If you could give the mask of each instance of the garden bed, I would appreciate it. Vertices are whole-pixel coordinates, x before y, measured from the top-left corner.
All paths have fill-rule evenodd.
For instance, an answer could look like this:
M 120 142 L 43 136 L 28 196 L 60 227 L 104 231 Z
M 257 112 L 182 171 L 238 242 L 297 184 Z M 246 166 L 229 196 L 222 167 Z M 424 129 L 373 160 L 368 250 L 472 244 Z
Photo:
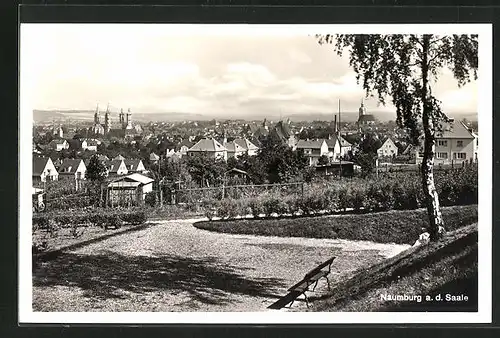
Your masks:
M 393 211 L 361 214 L 288 218 L 251 219 L 221 220 L 213 221 L 201 221 L 194 224 L 196 228 L 225 233 L 288 237 L 329 238 L 337 238 L 355 240 L 364 240 L 383 243 L 413 244 L 420 234 L 422 227 L 428 226 L 427 209 L 418 209 L 416 210 Z M 466 206 L 442 207 L 443 216 L 447 230 L 452 230 L 477 222 L 478 212 L 477 205 L 470 205 Z

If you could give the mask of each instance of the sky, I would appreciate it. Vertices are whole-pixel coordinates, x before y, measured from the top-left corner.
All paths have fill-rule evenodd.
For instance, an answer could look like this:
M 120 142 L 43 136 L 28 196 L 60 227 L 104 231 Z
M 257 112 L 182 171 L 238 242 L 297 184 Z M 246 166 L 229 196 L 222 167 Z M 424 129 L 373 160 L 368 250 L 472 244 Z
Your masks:
M 203 32 L 203 25 L 196 26 L 198 30 L 180 30 L 179 26 L 163 25 L 85 24 L 23 24 L 21 31 L 21 73 L 29 77 L 28 93 L 33 109 L 94 109 L 98 103 L 103 111 L 108 103 L 114 112 L 121 108 L 144 114 L 174 112 L 217 115 L 236 118 L 250 118 L 254 114 L 279 114 L 285 116 L 296 114 L 336 112 L 339 99 L 343 111 L 356 112 L 365 93 L 356 82 L 355 74 L 349 66 L 347 56 L 339 57 L 330 46 L 320 46 L 314 36 L 306 34 L 284 34 L 247 31 L 243 34 L 232 34 L 226 30 L 209 33 Z M 477 112 L 477 83 L 473 82 L 459 89 L 449 71 L 444 71 L 434 87 L 434 93 L 442 102 L 443 111 L 451 114 Z M 380 107 L 375 99 L 366 99 L 365 105 L 369 113 L 395 111 L 393 106 Z

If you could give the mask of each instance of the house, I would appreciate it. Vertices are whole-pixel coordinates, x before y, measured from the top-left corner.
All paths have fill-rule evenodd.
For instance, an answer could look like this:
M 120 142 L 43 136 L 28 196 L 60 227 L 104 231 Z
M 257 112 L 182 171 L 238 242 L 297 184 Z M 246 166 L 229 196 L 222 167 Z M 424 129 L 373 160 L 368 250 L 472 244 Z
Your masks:
M 134 174 L 127 175 L 114 180 L 107 185 L 108 202 L 111 206 L 118 205 L 125 205 L 142 204 L 144 201 L 147 193 L 153 191 L 153 184 L 154 180 L 148 177 L 138 173 L 132 173 Z
M 235 143 L 244 149 L 248 155 L 249 156 L 253 156 L 257 155 L 259 149 L 256 145 L 246 138 L 238 138 L 234 140 Z
M 388 138 L 382 142 L 382 146 L 378 149 L 377 150 L 377 154 L 379 158 L 388 157 L 394 157 L 398 155 L 398 148 L 392 139 L 390 137 Z
M 67 140 L 63 139 L 57 139 L 53 140 L 47 145 L 49 149 L 55 150 L 56 151 L 60 151 L 65 150 L 69 148 L 69 144 Z
M 54 181 L 58 180 L 58 173 L 52 161 L 49 157 L 33 157 L 32 164 L 32 177 L 33 181 L 38 182 Z
M 317 165 L 319 158 L 324 155 L 328 157 L 328 146 L 325 139 L 321 139 L 317 140 L 299 140 L 297 144 L 297 150 L 302 151 L 309 161 L 309 166 L 313 166 Z
M 113 159 L 113 160 L 106 162 L 105 161 L 105 165 L 107 170 L 108 176 L 122 175 L 126 175 L 128 172 L 128 170 L 124 160 L 117 160 Z
M 84 180 L 86 175 L 86 165 L 82 159 L 64 159 L 58 169 L 59 173 L 59 180 L 65 180 L 74 181 L 75 185 L 75 190 L 79 191 L 82 186 L 82 180 Z
M 82 159 L 64 159 L 59 167 L 58 173 L 59 175 L 59 179 L 66 179 L 81 180 L 85 179 L 86 169 L 86 165 Z
M 145 173 L 146 171 L 145 167 L 141 159 L 125 159 L 124 162 L 126 166 L 128 173 Z
M 160 157 L 153 152 L 152 152 L 149 157 L 150 162 L 154 164 L 158 163 L 158 162 L 160 159 Z
M 194 143 L 189 140 L 182 140 L 178 145 L 176 149 L 182 155 L 187 155 L 188 150 L 192 147 L 193 147 Z M 190 138 L 191 140 L 191 137 Z
M 227 158 L 237 158 L 246 153 L 248 151 L 238 143 L 233 140 L 234 141 L 228 142 L 224 142 L 223 145 L 226 148 L 227 152 Z
M 81 146 L 82 150 L 97 151 L 97 147 L 100 143 L 98 141 L 90 139 L 88 140 L 86 140 L 86 139 L 82 141 Z
M 478 136 L 462 122 L 451 119 L 447 122 L 441 122 L 441 131 L 436 132 L 436 141 L 434 163 L 437 164 L 449 164 L 467 162 L 475 162 L 479 159 L 477 158 L 478 148 Z M 423 159 L 423 138 L 420 139 L 420 147 L 415 147 L 416 163 L 421 163 Z
M 199 154 L 207 154 L 211 158 L 227 160 L 227 149 L 220 143 L 216 140 L 212 138 L 205 138 L 200 140 L 187 151 L 187 156 L 195 156 Z
M 125 158 L 121 155 L 120 154 L 118 155 L 114 158 L 112 159 L 115 160 L 125 160 Z
M 279 139 L 285 144 L 295 150 L 298 140 L 298 138 L 291 132 L 290 127 L 290 121 L 289 118 L 287 122 L 279 121 L 271 130 L 269 134 Z
M 327 139 L 324 141 L 327 143 L 328 151 L 328 157 L 333 159 L 334 160 L 338 159 L 341 153 L 340 142 L 338 138 L 334 136 Z

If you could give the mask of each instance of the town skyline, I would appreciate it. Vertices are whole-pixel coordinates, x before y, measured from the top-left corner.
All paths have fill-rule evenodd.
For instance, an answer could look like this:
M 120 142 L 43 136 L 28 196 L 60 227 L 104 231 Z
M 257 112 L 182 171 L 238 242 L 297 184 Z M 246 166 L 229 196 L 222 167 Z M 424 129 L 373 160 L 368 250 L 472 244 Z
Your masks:
M 259 119 L 267 115 L 272 118 L 311 114 L 331 116 L 337 111 L 337 101 L 341 101 L 343 112 L 356 112 L 362 98 L 371 113 L 388 114 L 395 111 L 392 105 L 380 106 L 374 98 L 365 98 L 365 93 L 349 66 L 347 57 L 339 57 L 330 46 L 320 46 L 314 37 L 309 35 L 249 35 L 245 36 L 219 35 L 178 35 L 169 30 L 169 25 L 155 25 L 154 29 L 143 25 L 84 25 L 52 25 L 27 25 L 22 27 L 21 47 L 34 53 L 23 53 L 20 67 L 30 71 L 31 106 L 37 110 L 92 110 L 98 102 L 104 111 L 109 101 L 114 110 L 130 108 L 136 115 L 181 114 L 192 114 L 207 117 Z M 450 72 L 445 71 L 434 86 L 436 95 L 442 102 L 443 111 L 452 115 L 470 114 L 477 111 L 477 85 L 474 81 L 459 89 Z M 44 49 L 44 54 L 35 52 Z

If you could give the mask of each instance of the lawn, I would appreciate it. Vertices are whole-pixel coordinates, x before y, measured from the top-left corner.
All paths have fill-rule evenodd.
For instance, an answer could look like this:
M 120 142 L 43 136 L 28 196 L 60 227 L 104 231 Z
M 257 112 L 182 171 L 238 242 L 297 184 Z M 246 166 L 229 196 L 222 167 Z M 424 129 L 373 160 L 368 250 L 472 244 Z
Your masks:
M 259 235 L 268 236 L 320 238 L 337 238 L 355 240 L 367 240 L 375 242 L 384 243 L 413 244 L 420 234 L 422 227 L 428 226 L 428 221 L 426 209 L 418 209 L 416 210 L 408 210 L 380 212 L 376 213 L 322 216 L 285 218 L 253 219 L 221 220 L 213 221 L 201 221 L 194 224 L 196 228 L 225 233 Z M 445 207 L 441 210 L 448 231 L 477 222 L 477 205 Z
M 316 301 L 310 311 L 410 311 L 455 311 L 466 312 L 477 311 L 478 292 L 477 267 L 477 224 L 473 224 L 446 234 L 445 238 L 438 242 L 412 248 L 382 262 L 375 264 L 367 269 L 360 269 L 348 276 L 334 287 L 330 293 L 321 299 Z M 395 296 L 406 296 L 407 300 L 399 299 Z M 441 301 L 435 297 L 440 294 Z M 453 296 L 446 299 L 446 295 Z

